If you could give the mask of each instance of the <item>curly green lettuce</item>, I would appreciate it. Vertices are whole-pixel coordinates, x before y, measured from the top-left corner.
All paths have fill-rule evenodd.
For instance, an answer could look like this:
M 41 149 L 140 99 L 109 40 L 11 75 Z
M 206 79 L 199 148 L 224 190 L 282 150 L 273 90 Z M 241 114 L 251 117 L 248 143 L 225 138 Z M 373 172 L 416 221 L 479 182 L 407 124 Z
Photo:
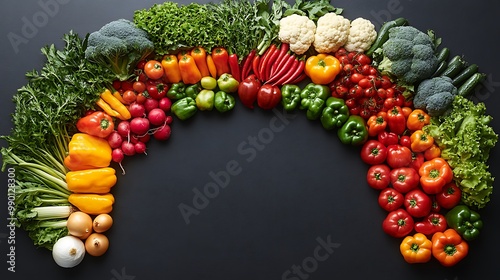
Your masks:
M 455 182 L 458 184 L 462 191 L 462 202 L 469 206 L 478 209 L 483 208 L 490 201 L 490 197 L 493 191 L 493 184 L 494 178 L 489 170 L 489 167 L 487 163 L 491 150 L 496 144 L 498 140 L 498 136 L 490 125 L 492 117 L 486 114 L 486 107 L 484 103 L 475 103 L 461 96 L 456 96 L 453 101 L 451 110 L 448 114 L 437 117 L 433 117 L 430 125 L 424 127 L 424 130 L 434 137 L 435 141 L 442 150 L 441 156 L 448 161 L 453 170 Z

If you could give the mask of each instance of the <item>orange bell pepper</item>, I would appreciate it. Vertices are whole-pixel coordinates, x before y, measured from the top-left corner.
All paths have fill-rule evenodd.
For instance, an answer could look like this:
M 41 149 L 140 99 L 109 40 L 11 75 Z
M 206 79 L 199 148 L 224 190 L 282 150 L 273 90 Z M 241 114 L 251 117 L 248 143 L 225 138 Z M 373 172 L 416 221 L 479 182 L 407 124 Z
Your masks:
M 378 135 L 380 132 L 385 131 L 386 127 L 387 127 L 386 114 L 378 114 L 370 117 L 367 122 L 369 136 L 373 137 Z
M 446 160 L 440 157 L 438 157 L 431 160 L 425 162 L 419 167 L 420 182 L 422 189 L 428 194 L 435 194 L 439 193 L 446 184 L 450 183 L 453 179 L 453 172 Z
M 431 147 L 434 143 L 434 139 L 432 136 L 421 130 L 415 130 L 410 137 L 411 145 L 411 150 L 414 152 L 423 152 Z
M 202 47 L 196 47 L 191 50 L 190 54 L 193 58 L 202 76 L 203 77 L 210 76 L 210 72 L 207 63 L 207 55 L 205 49 Z
M 434 143 L 431 147 L 424 151 L 424 157 L 426 160 L 430 160 L 441 156 L 441 149 L 435 144 Z
M 420 233 L 416 233 L 415 235 L 411 236 L 406 236 L 402 241 L 400 245 L 400 251 L 404 258 L 406 262 L 411 263 L 425 263 L 431 260 L 432 254 L 432 242 L 424 234 Z
M 162 60 L 161 63 L 164 70 L 165 75 L 167 79 L 170 83 L 177 83 L 181 81 L 181 76 L 179 68 L 178 60 L 177 56 L 173 55 L 165 55 Z
M 341 65 L 339 60 L 335 56 L 327 54 L 319 54 L 315 56 L 310 56 L 306 61 L 304 70 L 307 76 L 310 77 L 313 83 L 318 84 L 325 85 L 331 83 L 340 72 L 341 70 Z
M 194 84 L 199 83 L 202 77 L 200 70 L 198 68 L 194 59 L 191 55 L 185 53 L 179 61 L 179 68 L 183 83 L 186 84 Z
M 426 125 L 430 123 L 430 116 L 424 111 L 420 109 L 414 109 L 409 115 L 407 118 L 407 128 L 412 131 L 419 130 L 420 130 Z
M 467 256 L 469 247 L 466 241 L 462 239 L 458 232 L 451 228 L 442 232 L 438 232 L 433 235 L 431 240 L 432 242 L 432 253 L 435 258 L 444 266 L 449 267 L 454 265 L 460 261 Z

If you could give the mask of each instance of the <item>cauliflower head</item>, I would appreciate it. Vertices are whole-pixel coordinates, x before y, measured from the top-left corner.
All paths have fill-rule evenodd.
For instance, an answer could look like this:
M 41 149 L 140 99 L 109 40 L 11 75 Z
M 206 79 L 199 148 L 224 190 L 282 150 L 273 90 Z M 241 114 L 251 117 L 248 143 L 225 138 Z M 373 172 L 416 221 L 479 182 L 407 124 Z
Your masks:
M 348 39 L 350 27 L 350 21 L 342 16 L 331 12 L 322 16 L 318 19 L 316 29 L 316 33 L 314 39 L 313 45 L 316 51 L 320 53 L 331 53 L 337 51 L 341 47 L 345 45 Z
M 280 20 L 279 26 L 278 39 L 283 43 L 288 43 L 291 51 L 299 55 L 305 53 L 310 47 L 314 40 L 314 35 L 316 31 L 316 27 L 315 23 L 306 16 L 296 15 L 298 14 L 292 14 L 292 15 L 285 17 Z
M 344 46 L 347 51 L 352 52 L 364 52 L 370 48 L 372 44 L 375 40 L 377 36 L 377 31 L 376 33 L 375 26 L 369 20 L 362 18 L 357 18 L 351 22 L 348 36 L 346 44 Z

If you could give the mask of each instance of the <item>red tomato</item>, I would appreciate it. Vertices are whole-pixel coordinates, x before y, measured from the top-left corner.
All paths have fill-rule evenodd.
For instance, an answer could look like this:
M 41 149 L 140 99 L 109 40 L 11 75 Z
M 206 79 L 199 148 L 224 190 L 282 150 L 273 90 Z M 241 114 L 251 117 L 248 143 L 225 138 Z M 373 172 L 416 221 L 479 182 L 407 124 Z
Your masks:
M 388 151 L 387 160 L 387 164 L 392 168 L 406 167 L 407 166 L 411 163 L 412 159 L 412 153 L 410 149 L 404 146 L 398 145 L 390 145 L 387 147 Z
M 152 98 L 156 100 L 160 100 L 161 98 L 165 97 L 168 90 L 168 86 L 166 84 L 160 83 L 156 83 L 158 84 L 150 84 L 146 87 L 148 95 Z
M 146 90 L 146 86 L 144 82 L 138 81 L 137 81 L 133 83 L 133 88 L 137 93 L 141 93 Z
M 370 167 L 368 170 L 366 177 L 369 186 L 374 189 L 380 190 L 384 189 L 388 187 L 390 183 L 390 169 L 387 165 L 383 164 L 378 164 Z
M 416 189 L 409 192 L 405 195 L 404 205 L 407 212 L 412 216 L 416 218 L 426 217 L 430 212 L 432 207 L 432 202 L 430 197 L 420 189 Z
M 402 193 L 407 193 L 412 190 L 417 188 L 419 184 L 419 180 L 420 178 L 418 173 L 415 169 L 408 167 L 402 167 L 396 168 L 391 170 L 390 175 L 391 183 L 393 188 L 398 191 Z
M 403 206 L 404 200 L 404 195 L 392 188 L 389 187 L 384 189 L 379 193 L 378 202 L 379 206 L 383 209 L 390 212 L 398 209 Z
M 383 231 L 392 237 L 401 238 L 406 236 L 413 231 L 414 225 L 414 220 L 412 216 L 404 209 L 401 208 L 396 210 L 389 212 L 387 216 L 384 220 L 382 224 Z
M 450 209 L 458 205 L 461 200 L 461 195 L 462 193 L 459 187 L 453 182 L 449 183 L 443 187 L 442 191 L 437 194 L 436 195 L 436 200 L 438 204 L 439 205 L 443 208 L 448 209 Z
M 361 151 L 361 159 L 366 163 L 370 165 L 374 165 L 384 163 L 387 157 L 387 148 L 380 142 L 376 140 L 368 140 L 368 141 L 364 143 L 362 148 Z
M 156 80 L 161 78 L 163 76 L 164 72 L 163 67 L 159 61 L 154 60 L 150 60 L 146 62 L 144 66 L 144 71 L 147 77 L 150 79 Z

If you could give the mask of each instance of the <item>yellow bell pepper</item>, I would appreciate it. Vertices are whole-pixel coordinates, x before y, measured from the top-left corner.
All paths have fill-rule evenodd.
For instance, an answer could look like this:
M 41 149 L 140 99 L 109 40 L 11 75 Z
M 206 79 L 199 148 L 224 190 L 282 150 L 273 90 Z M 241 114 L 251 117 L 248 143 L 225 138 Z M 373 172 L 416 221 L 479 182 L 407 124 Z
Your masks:
M 104 194 L 109 193 L 111 188 L 116 184 L 117 180 L 115 169 L 110 167 L 103 168 L 91 169 L 75 171 L 71 171 L 66 174 L 66 179 L 67 185 L 69 190 L 75 193 L 89 193 Z
M 306 61 L 305 68 L 304 70 L 307 76 L 310 77 L 312 82 L 316 84 L 325 85 L 331 83 L 340 72 L 341 70 L 341 65 L 339 60 L 335 56 L 327 54 L 319 54 L 315 56 L 310 56 Z
M 431 260 L 432 253 L 432 242 L 424 234 L 420 233 L 416 233 L 415 235 L 411 236 L 406 236 L 403 240 L 400 245 L 400 251 L 404 258 L 406 262 L 411 263 L 425 263 Z
M 107 140 L 98 137 L 83 133 L 75 133 L 72 137 L 69 143 L 69 153 L 64 162 L 65 166 L 70 170 L 83 170 L 87 169 L 107 167 L 110 165 L 112 158 L 112 150 Z
M 105 214 L 112 212 L 112 206 L 114 202 L 114 197 L 111 193 L 103 194 L 74 194 L 69 194 L 68 200 L 72 205 L 76 207 L 81 211 L 90 215 L 94 215 Z

